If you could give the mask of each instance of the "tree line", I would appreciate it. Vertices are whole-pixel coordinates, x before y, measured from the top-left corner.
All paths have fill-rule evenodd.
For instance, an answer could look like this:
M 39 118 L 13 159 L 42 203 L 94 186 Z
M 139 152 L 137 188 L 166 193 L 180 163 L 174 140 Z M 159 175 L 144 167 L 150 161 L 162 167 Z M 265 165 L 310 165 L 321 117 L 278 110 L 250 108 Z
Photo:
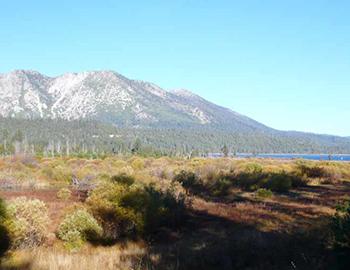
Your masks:
M 255 132 L 240 132 L 208 127 L 166 128 L 133 128 L 119 127 L 94 121 L 82 120 L 71 121 L 42 119 L 31 120 L 7 118 L 0 118 L 0 155 L 7 155 L 19 153 L 30 153 L 45 156 L 84 155 L 89 156 L 136 154 L 148 156 L 206 156 L 210 153 L 222 153 L 225 157 L 231 153 L 340 153 L 350 152 L 350 143 L 345 142 L 329 143 L 323 139 L 310 138 L 308 134 L 295 136 Z

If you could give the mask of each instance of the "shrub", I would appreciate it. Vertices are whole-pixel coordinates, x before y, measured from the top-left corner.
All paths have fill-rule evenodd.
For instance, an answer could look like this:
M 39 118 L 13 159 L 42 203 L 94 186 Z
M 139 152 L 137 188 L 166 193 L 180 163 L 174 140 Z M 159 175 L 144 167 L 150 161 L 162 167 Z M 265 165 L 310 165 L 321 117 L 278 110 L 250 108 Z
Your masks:
M 6 212 L 6 208 L 3 200 L 0 198 L 0 221 L 3 221 L 7 216 Z
M 145 167 L 145 163 L 144 160 L 137 158 L 135 159 L 131 162 L 131 164 L 132 168 L 136 170 L 141 170 Z
M 294 187 L 307 186 L 308 181 L 305 177 L 296 175 L 292 173 L 288 173 L 283 171 L 276 173 L 266 173 L 255 171 L 255 173 L 248 173 L 244 172 L 239 174 L 230 181 L 235 185 L 246 190 L 252 191 L 256 191 L 260 188 L 264 188 L 269 189 L 276 192 L 287 192 L 290 188 Z
M 136 232 L 139 227 L 140 222 L 138 218 L 133 211 L 132 211 L 116 206 L 110 207 L 100 206 L 98 207 L 94 207 L 94 213 L 103 230 L 103 236 L 101 240 L 106 243 L 112 243 L 118 240 L 122 237 L 129 236 Z
M 232 185 L 232 183 L 227 177 L 223 176 L 222 176 L 214 180 L 213 181 L 213 182 L 209 189 L 212 196 L 223 196 L 228 194 L 230 189 Z
M 350 262 L 349 256 L 350 254 L 350 201 L 348 200 L 342 204 L 338 205 L 336 213 L 332 219 L 331 226 L 331 244 L 338 258 L 337 259 L 339 266 L 337 269 L 348 269 L 343 266 L 348 266 Z
M 128 209 L 132 209 L 141 219 L 140 225 L 142 226 L 139 231 L 140 233 L 147 234 L 154 232 L 160 227 L 164 226 L 171 227 L 176 227 L 181 224 L 185 208 L 184 199 L 181 195 L 178 199 L 171 189 L 164 191 L 157 190 L 153 185 L 147 185 L 147 186 L 133 190 L 123 196 L 119 205 Z
M 250 173 L 242 172 L 236 176 L 233 182 L 233 184 L 245 190 L 251 191 L 255 191 L 256 190 L 260 187 L 262 186 L 262 181 L 265 181 L 268 176 L 267 174 L 259 173 Z
M 181 171 L 173 177 L 173 181 L 181 183 L 182 185 L 186 190 L 193 191 L 197 188 L 199 187 L 199 182 L 200 182 L 196 174 L 192 172 L 183 170 Z
M 262 166 L 260 164 L 256 163 L 249 163 L 245 166 L 244 171 L 245 173 L 257 175 L 260 174 L 262 174 L 263 170 Z
M 120 173 L 120 174 L 112 176 L 111 179 L 112 182 L 117 183 L 124 185 L 131 186 L 135 181 L 134 177 L 131 176 L 125 173 Z
M 58 228 L 57 235 L 63 241 L 67 242 L 67 246 L 72 248 L 79 247 L 86 241 L 96 241 L 102 234 L 102 229 L 94 217 L 84 209 L 79 209 L 65 216 L 64 220 L 61 223 Z
M 176 196 L 172 190 L 160 191 L 156 189 L 153 185 L 138 185 L 134 184 L 130 186 L 118 183 L 112 184 L 103 184 L 91 192 L 87 202 L 96 217 L 103 227 L 104 233 L 104 239 L 107 241 L 115 241 L 122 237 L 145 236 L 153 232 L 162 226 L 178 226 L 183 219 L 184 209 L 185 209 L 183 196 Z
M 217 176 L 219 171 L 215 166 L 210 165 L 208 166 L 204 166 L 199 168 L 199 175 L 202 180 L 203 178 L 203 181 L 208 182 L 215 180 Z
M 269 189 L 273 191 L 280 192 L 285 192 L 289 190 L 292 186 L 292 179 L 289 175 L 284 172 L 280 173 L 269 174 L 268 179 L 262 186 Z
M 105 183 L 101 184 L 90 193 L 87 202 L 91 210 L 101 225 L 103 229 L 103 235 L 104 241 L 111 242 L 118 240 L 122 236 L 129 234 L 129 230 L 131 231 L 135 228 L 138 223 L 137 218 L 131 211 L 125 211 L 119 207 L 119 203 L 123 195 L 127 193 L 129 186 L 124 184 L 121 184 L 117 182 L 111 183 Z
M 68 168 L 62 166 L 58 166 L 53 169 L 53 180 L 60 182 L 70 182 L 72 178 L 73 175 L 71 170 Z
M 59 165 L 57 166 L 52 168 L 52 167 L 47 166 L 42 169 L 42 173 L 48 178 L 51 180 L 53 180 L 59 182 L 66 182 L 66 183 L 71 181 L 73 175 L 71 170 L 63 165 Z
M 29 154 L 21 154 L 23 155 L 18 155 L 14 156 L 12 161 L 16 161 L 16 160 L 20 162 L 26 166 L 31 168 L 35 168 L 36 167 L 38 162 L 37 161 L 35 157 Z
M 89 164 L 83 164 L 85 165 L 75 170 L 74 175 L 79 179 L 94 179 L 96 176 L 98 170 L 98 166 L 92 163 L 87 163 Z
M 62 200 L 66 200 L 70 199 L 72 193 L 71 190 L 70 190 L 67 188 L 63 188 L 59 190 L 56 195 L 57 197 L 58 198 Z
M 318 166 L 311 166 L 303 163 L 299 163 L 298 166 L 298 170 L 300 171 L 301 175 L 305 175 L 310 178 L 322 178 L 327 176 L 326 170 L 322 167 Z
M 49 219 L 47 209 L 44 202 L 36 199 L 33 200 L 27 199 L 24 197 L 20 197 L 12 201 L 8 206 L 8 219 L 6 223 L 12 242 L 13 248 L 28 248 L 40 245 L 45 241 L 47 233 L 47 227 L 49 223 Z
M 310 181 L 308 178 L 303 175 L 299 175 L 295 174 L 292 173 L 287 176 L 291 179 L 292 187 L 296 188 L 299 187 L 303 187 L 307 186 Z
M 255 192 L 256 196 L 256 197 L 261 198 L 269 198 L 273 196 L 273 192 L 271 190 L 263 188 L 260 188 Z
M 5 226 L 5 222 L 7 217 L 5 205 L 2 199 L 0 197 L 0 258 L 4 255 L 9 248 L 10 246 L 10 237 L 6 227 Z
M 333 183 L 338 181 L 346 175 L 346 169 L 344 172 L 341 168 L 341 166 L 335 163 L 327 162 L 323 162 L 319 164 L 321 165 L 317 165 L 313 163 L 308 163 L 304 161 L 299 161 L 296 165 L 296 173 L 297 175 L 306 177 L 312 179 L 320 179 L 322 183 Z
M 333 243 L 333 246 L 337 248 L 342 248 L 340 249 L 346 248 L 350 250 L 350 202 L 348 201 L 347 201 L 337 206 L 337 211 L 335 215 L 332 220 Z

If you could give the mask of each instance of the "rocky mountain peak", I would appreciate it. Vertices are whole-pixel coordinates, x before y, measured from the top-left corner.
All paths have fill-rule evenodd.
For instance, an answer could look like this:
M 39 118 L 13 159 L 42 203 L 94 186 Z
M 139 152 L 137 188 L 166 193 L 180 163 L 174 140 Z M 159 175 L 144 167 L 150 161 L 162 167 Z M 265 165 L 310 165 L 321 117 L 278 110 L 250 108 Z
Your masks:
M 57 118 L 69 120 L 78 119 L 92 119 L 111 123 L 123 126 L 175 126 L 212 125 L 238 129 L 266 128 L 266 127 L 246 117 L 242 117 L 238 114 L 209 102 L 196 95 L 188 90 L 182 89 L 167 91 L 153 83 L 129 79 L 118 73 L 110 70 L 102 71 L 90 71 L 75 73 L 68 73 L 55 77 L 49 77 L 35 71 L 27 70 L 16 70 L 9 73 L 0 75 L 0 116 L 8 117 L 41 118 Z

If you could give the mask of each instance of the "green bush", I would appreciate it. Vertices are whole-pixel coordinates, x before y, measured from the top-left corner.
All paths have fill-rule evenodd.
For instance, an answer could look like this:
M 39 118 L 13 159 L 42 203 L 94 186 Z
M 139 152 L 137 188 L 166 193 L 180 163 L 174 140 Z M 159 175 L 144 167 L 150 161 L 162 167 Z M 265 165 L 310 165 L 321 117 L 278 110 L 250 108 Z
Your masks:
M 7 213 L 6 208 L 6 207 L 4 202 L 0 197 L 0 221 L 4 221 L 7 216 L 6 211 Z
M 273 192 L 271 190 L 263 188 L 260 188 L 255 192 L 256 196 L 256 197 L 261 198 L 269 198 L 273 196 Z
M 249 163 L 245 166 L 244 170 L 244 174 L 245 173 L 253 175 L 257 175 L 262 174 L 263 171 L 263 167 L 258 163 Z
M 8 230 L 10 235 L 13 248 L 29 248 L 37 246 L 41 244 L 45 241 L 47 234 L 47 228 L 50 222 L 47 210 L 45 203 L 37 199 L 31 200 L 24 197 L 20 197 L 9 203 L 7 210 L 8 214 L 8 218 L 6 222 L 6 226 Z
M 346 172 L 342 170 L 339 164 L 327 162 L 322 162 L 321 165 L 309 164 L 305 164 L 301 163 L 297 168 L 299 172 L 310 178 L 319 178 L 321 181 L 321 183 L 327 183 L 329 184 L 337 182 L 343 178 L 347 178 L 346 173 Z
M 264 175 L 255 175 L 247 173 L 239 173 L 241 174 L 237 175 L 233 183 L 235 185 L 242 189 L 250 191 L 255 191 L 257 188 L 258 190 L 258 183 L 266 176 Z
M 10 237 L 7 229 L 5 226 L 6 219 L 7 217 L 6 208 L 4 203 L 2 199 L 0 197 L 0 258 L 4 255 L 9 248 L 10 246 Z
M 57 236 L 68 244 L 68 247 L 79 247 L 86 241 L 97 241 L 101 237 L 102 233 L 102 229 L 94 217 L 84 209 L 79 209 L 74 212 L 66 215 L 64 219 L 58 227 Z
M 145 163 L 144 160 L 137 158 L 135 159 L 131 162 L 131 164 L 132 168 L 136 170 L 141 170 L 145 167 Z
M 164 226 L 169 227 L 176 227 L 180 225 L 184 216 L 185 209 L 184 198 L 182 197 L 177 198 L 171 189 L 164 191 L 157 190 L 152 184 L 144 187 L 133 190 L 123 196 L 120 203 L 121 206 L 127 209 L 132 209 L 135 213 L 141 217 L 141 223 L 143 227 L 140 232 L 145 234 L 149 234 Z
M 41 170 L 44 175 L 51 180 L 53 180 L 59 182 L 63 182 L 67 183 L 71 181 L 73 175 L 71 169 L 62 165 L 59 165 L 55 167 L 46 166 Z
M 333 243 L 333 246 L 337 248 L 341 248 L 341 249 L 345 248 L 350 250 L 350 202 L 348 201 L 347 201 L 342 204 L 337 206 L 337 211 L 335 215 L 332 220 Z
M 334 250 L 337 257 L 338 269 L 346 269 L 350 264 L 350 201 L 348 200 L 343 203 L 337 206 L 337 211 L 332 219 L 331 226 L 331 244 Z
M 181 183 L 182 185 L 186 190 L 193 191 L 199 187 L 200 183 L 199 179 L 195 173 L 188 171 L 183 170 L 174 176 L 173 181 Z
M 307 179 L 301 176 L 298 176 L 292 173 L 282 172 L 275 173 L 262 173 L 264 172 L 259 173 L 255 172 L 256 173 L 248 173 L 244 172 L 237 175 L 232 181 L 233 184 L 245 190 L 251 191 L 255 191 L 260 188 L 264 188 L 269 189 L 276 192 L 285 192 L 289 190 L 293 187 L 298 187 L 307 185 Z
M 104 241 L 113 242 L 124 236 L 127 236 L 140 229 L 140 218 L 130 209 L 126 209 L 120 206 L 120 202 L 123 196 L 129 192 L 130 186 L 118 183 L 104 183 L 95 188 L 89 195 L 87 202 L 91 210 L 103 228 L 103 235 Z
M 183 196 L 177 197 L 171 190 L 163 191 L 158 190 L 152 185 L 138 185 L 134 184 L 129 186 L 118 183 L 112 184 L 103 184 L 92 191 L 87 200 L 87 202 L 94 215 L 101 224 L 104 231 L 104 239 L 107 241 L 115 241 L 122 237 L 146 236 L 163 226 L 171 227 L 178 226 L 183 220 L 183 216 L 185 208 Z
M 231 187 L 235 186 L 248 191 L 255 191 L 262 187 L 277 192 L 285 192 L 294 187 L 306 186 L 308 182 L 307 178 L 291 173 L 283 172 L 285 171 L 271 173 L 263 172 L 261 165 L 256 163 L 249 163 L 244 170 L 237 174 L 233 171 L 216 173 L 215 175 L 211 174 L 209 178 L 204 182 L 199 180 L 197 176 L 193 172 L 182 171 L 174 176 L 173 181 L 181 183 L 184 188 L 192 192 L 203 192 L 213 196 L 224 196 L 228 194 Z
M 310 181 L 308 178 L 303 175 L 299 175 L 294 173 L 291 173 L 288 175 L 291 181 L 292 185 L 292 187 L 296 188 L 300 187 L 304 187 L 308 185 Z
M 131 186 L 135 181 L 134 177 L 131 176 L 126 174 L 127 173 L 120 173 L 122 174 L 115 175 L 111 177 L 111 181 L 115 183 L 118 183 L 124 185 Z
M 59 190 L 56 195 L 57 197 L 58 198 L 62 200 L 66 200 L 70 199 L 72 193 L 71 190 L 70 190 L 67 188 L 63 188 Z
M 273 191 L 280 192 L 287 192 L 292 186 L 292 178 L 287 174 L 283 172 L 282 173 L 278 173 L 270 174 L 266 182 L 262 184 L 262 187 L 269 189 Z
M 213 181 L 209 188 L 210 194 L 214 196 L 224 196 L 228 194 L 231 187 L 232 187 L 232 183 L 229 178 L 225 177 L 226 176 L 221 176 L 214 180 Z
M 309 178 L 322 178 L 327 177 L 327 173 L 325 169 L 324 168 L 319 166 L 309 165 L 305 163 L 298 163 L 297 166 L 297 168 L 301 175 L 304 175 L 308 177 Z

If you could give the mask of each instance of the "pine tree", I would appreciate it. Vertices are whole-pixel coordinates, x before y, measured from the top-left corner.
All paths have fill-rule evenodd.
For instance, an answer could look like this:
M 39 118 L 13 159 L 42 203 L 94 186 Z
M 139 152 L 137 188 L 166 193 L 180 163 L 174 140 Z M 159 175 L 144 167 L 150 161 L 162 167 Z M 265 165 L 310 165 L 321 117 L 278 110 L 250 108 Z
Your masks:
M 224 157 L 228 157 L 229 151 L 229 150 L 226 144 L 225 143 L 221 149 L 222 153 L 223 153 Z

